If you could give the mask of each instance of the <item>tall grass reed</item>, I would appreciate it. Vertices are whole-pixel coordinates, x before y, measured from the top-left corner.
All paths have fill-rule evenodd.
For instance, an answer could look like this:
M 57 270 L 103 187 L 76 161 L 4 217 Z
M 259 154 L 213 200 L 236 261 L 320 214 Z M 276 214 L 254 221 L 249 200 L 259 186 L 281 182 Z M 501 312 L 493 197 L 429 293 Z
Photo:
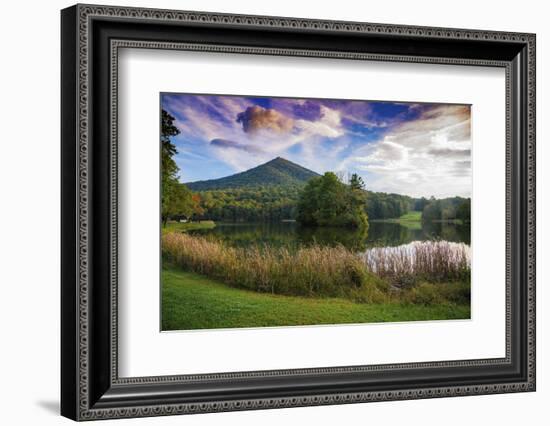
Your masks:
M 442 282 L 457 281 L 470 282 L 471 258 L 470 247 L 463 243 L 459 243 L 443 241 L 416 241 L 408 244 L 395 247 L 377 247 L 366 250 L 361 256 L 368 270 L 382 278 L 389 280 L 392 284 L 404 286 L 411 284 L 419 280 L 423 280 L 431 282 Z
M 416 242 L 396 247 L 372 248 L 359 255 L 342 246 L 331 247 L 314 245 L 293 250 L 283 247 L 273 247 L 266 245 L 254 245 L 242 248 L 230 246 L 219 241 L 184 233 L 168 232 L 162 236 L 163 258 L 187 270 L 218 280 L 234 287 L 277 294 L 317 297 L 342 297 L 364 303 L 404 302 L 428 304 L 451 302 L 456 303 L 468 303 L 470 295 L 470 249 L 466 244 L 445 242 Z
M 232 247 L 200 236 L 193 236 L 183 233 L 168 233 L 162 236 L 162 249 L 165 257 L 183 268 L 221 281 L 231 286 L 262 292 L 291 295 L 312 296 L 343 297 L 365 302 L 383 302 L 385 292 L 389 288 L 386 282 L 367 271 L 361 259 L 352 252 L 342 246 L 328 247 L 317 245 L 301 248 L 296 251 L 291 251 L 284 247 L 254 246 L 243 248 Z

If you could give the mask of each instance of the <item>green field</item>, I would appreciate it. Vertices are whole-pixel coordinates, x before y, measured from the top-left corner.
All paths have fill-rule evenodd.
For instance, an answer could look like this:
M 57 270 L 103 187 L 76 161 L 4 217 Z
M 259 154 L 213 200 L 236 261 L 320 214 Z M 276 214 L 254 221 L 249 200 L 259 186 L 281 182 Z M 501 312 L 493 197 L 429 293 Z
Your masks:
M 266 294 L 232 288 L 198 274 L 186 272 L 173 267 L 164 267 L 162 273 L 162 331 L 177 330 L 301 325 L 386 322 L 421 320 L 470 319 L 470 306 L 449 304 L 428 306 L 396 303 L 376 304 L 363 304 L 336 298 L 312 298 Z
M 418 230 L 422 229 L 422 211 L 409 211 L 403 215 L 398 218 L 380 219 L 375 219 L 370 221 L 374 222 L 397 223 L 407 228 L 412 229 L 418 229 Z
M 422 212 L 420 211 L 409 211 L 398 218 L 378 219 L 374 219 L 370 221 L 377 222 L 400 223 L 415 222 L 421 222 L 422 218 Z
M 422 212 L 420 211 L 409 211 L 397 219 L 396 220 L 396 221 L 401 222 L 420 222 L 422 217 Z

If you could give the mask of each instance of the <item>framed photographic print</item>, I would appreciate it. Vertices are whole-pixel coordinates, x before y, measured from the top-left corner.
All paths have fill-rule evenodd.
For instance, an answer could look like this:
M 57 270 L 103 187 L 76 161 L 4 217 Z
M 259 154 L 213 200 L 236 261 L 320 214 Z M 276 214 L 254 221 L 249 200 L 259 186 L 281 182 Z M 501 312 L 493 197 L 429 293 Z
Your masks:
M 77 420 L 132 417 L 528 391 L 535 391 L 535 35 L 529 34 L 84 5 L 62 10 L 62 415 Z

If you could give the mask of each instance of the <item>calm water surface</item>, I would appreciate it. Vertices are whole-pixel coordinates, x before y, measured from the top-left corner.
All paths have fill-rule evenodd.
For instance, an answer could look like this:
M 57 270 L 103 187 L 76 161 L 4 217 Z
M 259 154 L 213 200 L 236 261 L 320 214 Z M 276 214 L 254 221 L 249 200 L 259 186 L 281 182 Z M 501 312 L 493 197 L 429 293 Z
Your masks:
M 414 223 L 406 226 L 396 223 L 376 222 L 370 221 L 368 232 L 339 228 L 320 227 L 316 228 L 303 227 L 294 222 L 258 223 L 217 223 L 215 228 L 191 231 L 192 234 L 209 236 L 226 242 L 234 246 L 242 247 L 254 244 L 268 244 L 272 246 L 283 246 L 292 249 L 313 244 L 314 243 L 332 246 L 341 244 L 352 250 L 359 252 L 371 247 L 390 246 L 398 246 L 414 241 L 442 240 L 470 244 L 470 225 L 435 223 L 426 224 Z

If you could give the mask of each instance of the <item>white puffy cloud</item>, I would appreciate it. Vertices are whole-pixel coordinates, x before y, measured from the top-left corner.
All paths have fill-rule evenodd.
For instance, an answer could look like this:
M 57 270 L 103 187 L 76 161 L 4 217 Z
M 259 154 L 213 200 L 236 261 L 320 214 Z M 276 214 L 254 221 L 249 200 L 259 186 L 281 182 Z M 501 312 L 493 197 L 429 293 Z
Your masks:
M 393 192 L 417 196 L 430 196 L 443 197 L 453 195 L 470 196 L 472 182 L 471 165 L 470 110 L 468 106 L 447 105 L 430 109 L 419 118 L 396 126 L 379 141 L 366 147 L 352 162 L 358 169 L 369 173 L 368 188 L 377 191 Z
M 345 133 L 341 123 L 341 117 L 339 111 L 329 108 L 325 106 L 321 106 L 321 115 L 319 119 L 315 121 L 305 120 L 304 119 L 296 120 L 295 126 L 299 130 L 298 137 L 302 140 L 308 137 L 318 136 L 332 138 L 336 138 L 341 136 Z

